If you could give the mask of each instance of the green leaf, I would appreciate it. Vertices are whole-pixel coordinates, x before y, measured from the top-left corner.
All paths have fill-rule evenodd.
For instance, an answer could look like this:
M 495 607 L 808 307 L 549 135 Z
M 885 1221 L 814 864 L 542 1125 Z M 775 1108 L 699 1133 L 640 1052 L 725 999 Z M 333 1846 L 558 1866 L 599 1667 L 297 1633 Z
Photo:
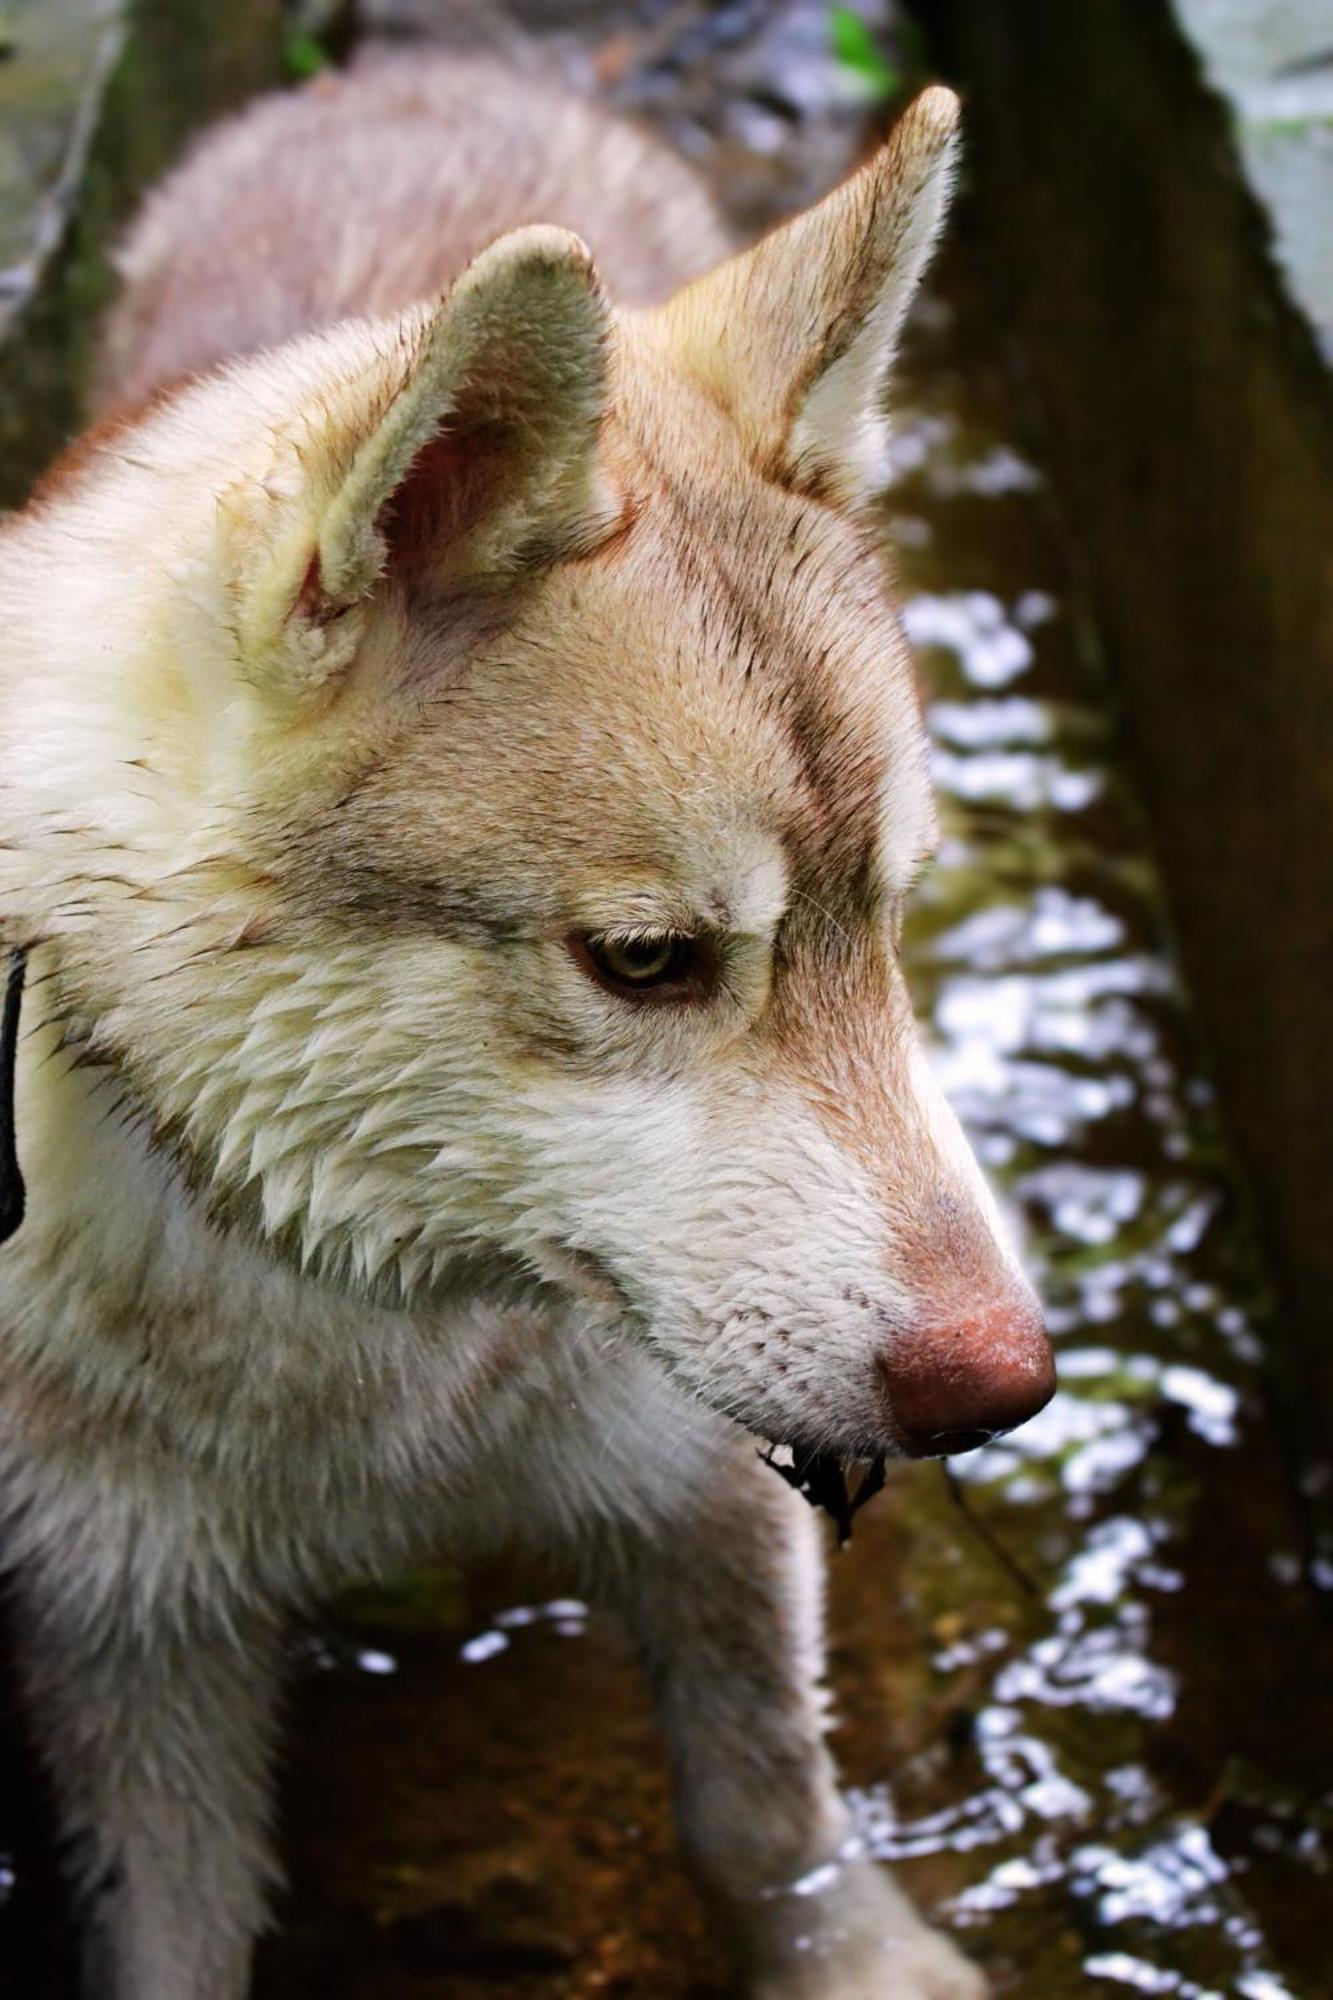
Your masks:
M 901 75 L 884 51 L 866 21 L 850 7 L 835 6 L 830 9 L 829 21 L 833 52 L 836 60 L 854 74 L 860 84 L 880 100 L 898 94 L 902 87 Z
M 317 36 L 293 22 L 286 27 L 283 39 L 283 54 L 286 71 L 291 78 L 302 80 L 314 76 L 329 66 L 330 57 Z

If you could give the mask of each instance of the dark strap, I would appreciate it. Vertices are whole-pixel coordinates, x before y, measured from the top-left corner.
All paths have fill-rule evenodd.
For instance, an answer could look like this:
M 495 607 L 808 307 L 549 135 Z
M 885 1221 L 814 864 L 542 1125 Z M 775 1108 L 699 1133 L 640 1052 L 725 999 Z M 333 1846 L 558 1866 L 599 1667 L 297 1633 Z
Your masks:
M 11 951 L 0 1028 L 0 1243 L 7 1241 L 18 1229 L 24 1218 L 26 1203 L 26 1191 L 17 1156 L 15 1126 L 15 1069 L 20 1013 L 27 961 L 26 951 L 20 948 Z

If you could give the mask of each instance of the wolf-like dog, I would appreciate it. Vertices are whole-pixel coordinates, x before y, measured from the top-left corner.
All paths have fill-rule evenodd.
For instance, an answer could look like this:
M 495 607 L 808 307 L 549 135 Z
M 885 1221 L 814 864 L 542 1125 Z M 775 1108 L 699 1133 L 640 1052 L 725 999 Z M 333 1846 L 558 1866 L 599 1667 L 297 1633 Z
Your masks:
M 983 1982 L 856 1847 L 822 1736 L 820 1563 L 814 1516 L 760 1460 L 754 1438 L 870 1459 L 961 1450 L 1035 1412 L 1053 1387 L 1046 1333 L 973 1158 L 923 1059 L 896 950 L 904 900 L 935 839 L 922 724 L 878 533 L 890 357 L 947 204 L 957 105 L 940 87 L 917 98 L 879 154 L 821 204 L 736 256 L 691 170 L 628 125 L 475 61 L 387 58 L 252 109 L 205 141 L 150 202 L 130 240 L 103 366 L 103 420 L 0 533 L 0 937 L 29 969 L 15 1099 L 28 1214 L 0 1255 L 0 1529 L 28 1712 L 55 1786 L 95 2000 L 241 2000 L 277 1871 L 267 1826 L 285 1621 L 346 1581 L 509 1537 L 554 1553 L 625 1623 L 650 1678 L 674 1762 L 684 1852 L 736 1948 L 740 1988 L 765 2000 L 963 2000 Z

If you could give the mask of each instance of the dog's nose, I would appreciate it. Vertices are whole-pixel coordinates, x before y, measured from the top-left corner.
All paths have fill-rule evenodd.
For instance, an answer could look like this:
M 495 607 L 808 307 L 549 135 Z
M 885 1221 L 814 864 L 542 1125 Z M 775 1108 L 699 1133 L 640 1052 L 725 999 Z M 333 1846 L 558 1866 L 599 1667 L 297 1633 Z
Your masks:
M 1007 1302 L 944 1325 L 899 1332 L 880 1363 L 892 1429 L 909 1455 L 916 1457 L 947 1456 L 973 1450 L 1030 1419 L 1048 1403 L 1057 1383 L 1046 1327 L 1035 1301 Z

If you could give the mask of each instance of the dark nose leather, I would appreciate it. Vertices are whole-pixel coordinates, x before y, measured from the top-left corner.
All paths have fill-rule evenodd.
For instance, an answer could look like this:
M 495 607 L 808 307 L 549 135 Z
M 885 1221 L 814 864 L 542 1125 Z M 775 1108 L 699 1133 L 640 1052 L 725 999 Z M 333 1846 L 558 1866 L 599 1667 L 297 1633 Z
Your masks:
M 880 1363 L 890 1425 L 902 1448 L 913 1457 L 947 1456 L 973 1450 L 1027 1421 L 1048 1403 L 1056 1386 L 1054 1363 L 1044 1323 L 1035 1301 L 1010 1299 L 947 1324 L 898 1332 Z

